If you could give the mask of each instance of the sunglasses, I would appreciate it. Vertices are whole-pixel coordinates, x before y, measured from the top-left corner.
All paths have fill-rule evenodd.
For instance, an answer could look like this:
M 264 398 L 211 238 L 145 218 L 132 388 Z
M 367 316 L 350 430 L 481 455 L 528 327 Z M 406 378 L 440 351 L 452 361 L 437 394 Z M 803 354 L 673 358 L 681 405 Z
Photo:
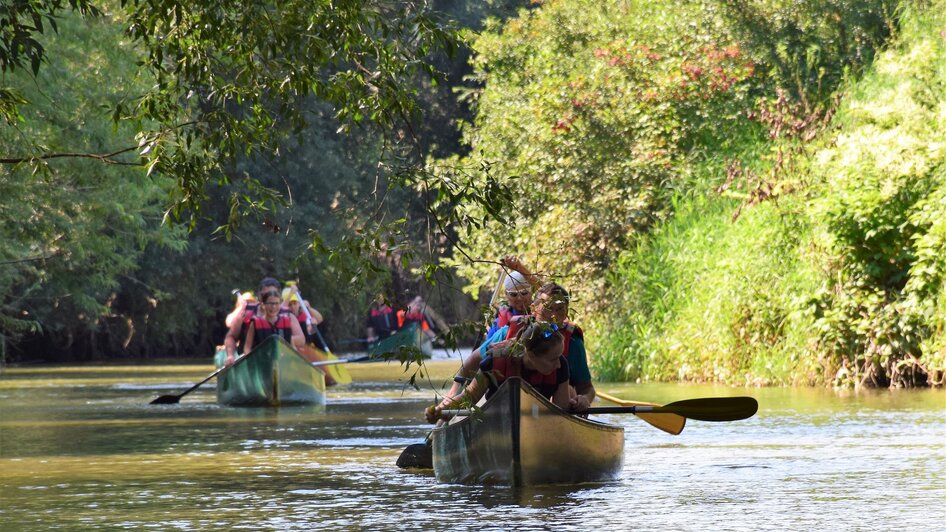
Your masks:
M 508 297 L 526 296 L 531 294 L 531 291 L 527 289 L 522 289 L 524 290 L 514 291 L 507 291 L 506 293 Z
M 266 306 L 271 306 L 269 307 L 277 306 L 281 305 L 281 302 L 277 302 L 268 302 L 262 303 Z

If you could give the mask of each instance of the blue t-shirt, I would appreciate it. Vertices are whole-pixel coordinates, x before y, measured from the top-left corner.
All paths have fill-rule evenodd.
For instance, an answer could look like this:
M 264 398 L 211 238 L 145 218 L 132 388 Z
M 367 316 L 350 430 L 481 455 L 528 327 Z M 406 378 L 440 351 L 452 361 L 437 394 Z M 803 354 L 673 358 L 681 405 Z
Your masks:
M 567 359 L 569 368 L 570 384 L 576 387 L 580 385 L 591 381 L 591 376 L 587 361 L 586 351 L 582 339 L 572 335 L 569 342 Z M 509 330 L 508 325 L 499 329 L 487 338 L 487 339 L 479 348 L 480 354 L 482 358 L 486 358 L 486 352 L 491 345 L 505 340 Z

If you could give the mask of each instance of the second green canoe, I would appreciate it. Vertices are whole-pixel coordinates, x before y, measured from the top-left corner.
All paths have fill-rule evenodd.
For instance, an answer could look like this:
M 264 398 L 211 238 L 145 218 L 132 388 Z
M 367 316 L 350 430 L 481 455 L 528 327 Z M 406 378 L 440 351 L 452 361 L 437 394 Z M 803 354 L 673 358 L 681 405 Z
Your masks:
M 247 356 L 217 377 L 217 399 L 219 404 L 230 406 L 276 406 L 296 404 L 324 404 L 326 386 L 324 374 L 315 368 L 287 342 L 279 336 L 273 336 L 262 342 Z M 225 352 L 218 352 L 215 356 L 215 363 L 218 368 L 222 366 L 226 357 Z

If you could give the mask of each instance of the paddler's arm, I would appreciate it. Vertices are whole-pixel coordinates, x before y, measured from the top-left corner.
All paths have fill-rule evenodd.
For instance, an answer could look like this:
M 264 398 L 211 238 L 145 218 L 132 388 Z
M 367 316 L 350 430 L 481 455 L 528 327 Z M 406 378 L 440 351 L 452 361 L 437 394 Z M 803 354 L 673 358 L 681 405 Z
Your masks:
M 254 342 L 255 330 L 255 324 L 251 322 L 248 328 L 246 338 L 244 345 L 244 354 L 248 354 L 251 350 Z
M 566 411 L 574 409 L 574 403 L 571 402 L 569 385 L 567 381 L 566 381 L 559 384 L 559 385 L 551 399 L 554 404 Z
M 446 394 L 447 397 L 453 397 L 459 395 L 468 382 L 476 375 L 482 358 L 479 348 L 471 353 L 463 362 L 460 369 L 455 377 L 451 387 Z
M 224 346 L 227 353 L 227 356 L 225 364 L 229 365 L 234 362 L 237 344 L 237 340 L 242 332 L 242 315 L 240 319 L 235 320 L 230 326 L 224 340 Z
M 242 319 L 246 304 L 246 300 L 242 296 L 242 294 L 237 293 L 237 301 L 233 310 L 225 317 L 225 323 L 229 329 L 235 322 Z
M 568 359 L 571 381 L 575 394 L 571 399 L 570 403 L 572 411 L 581 412 L 585 412 L 592 404 L 596 396 L 596 392 L 592 382 L 592 377 L 587 362 L 587 355 L 583 341 L 573 336 L 569 345 L 569 350 Z
M 571 411 L 584 412 L 588 410 L 596 396 L 596 392 L 592 383 L 589 381 L 587 382 L 578 384 L 575 388 L 576 395 L 570 399 L 569 404 Z
M 480 371 L 465 389 L 461 395 L 455 397 L 448 394 L 438 405 L 425 408 L 425 417 L 429 423 L 435 423 L 440 420 L 443 410 L 448 408 L 457 404 L 467 404 L 472 405 L 476 404 L 485 393 L 488 387 L 487 382 L 487 377 Z
M 305 346 L 306 341 L 305 339 L 305 335 L 302 330 L 299 320 L 294 317 L 290 321 L 292 333 L 291 336 L 291 343 L 296 349 L 300 349 Z
M 506 256 L 500 261 L 502 265 L 522 274 L 534 290 L 538 289 L 542 284 L 538 277 L 532 273 L 529 269 L 524 266 L 518 257 L 511 255 Z

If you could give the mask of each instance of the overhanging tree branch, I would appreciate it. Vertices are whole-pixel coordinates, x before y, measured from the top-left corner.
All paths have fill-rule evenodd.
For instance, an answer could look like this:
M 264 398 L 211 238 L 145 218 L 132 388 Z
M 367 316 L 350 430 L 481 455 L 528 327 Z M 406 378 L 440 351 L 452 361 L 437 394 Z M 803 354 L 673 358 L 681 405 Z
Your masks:
M 136 150 L 138 146 L 131 146 L 113 152 L 102 154 L 75 152 L 50 153 L 32 156 L 12 157 L 0 158 L 0 164 L 16 164 L 63 158 L 84 158 L 95 159 L 108 164 L 135 166 L 143 166 L 143 162 L 134 162 L 114 160 L 113 157 L 132 151 Z

